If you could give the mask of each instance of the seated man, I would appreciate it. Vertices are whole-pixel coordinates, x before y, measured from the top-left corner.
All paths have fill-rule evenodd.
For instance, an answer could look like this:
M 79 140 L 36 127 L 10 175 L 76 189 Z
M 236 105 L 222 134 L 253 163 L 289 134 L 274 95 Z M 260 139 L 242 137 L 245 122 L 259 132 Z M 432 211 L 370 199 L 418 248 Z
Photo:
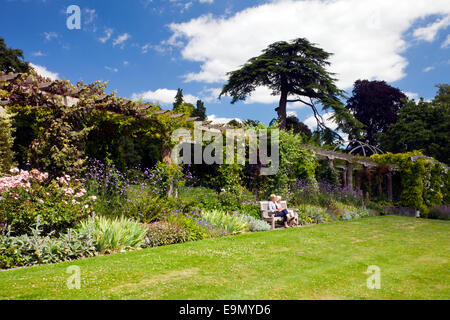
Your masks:
M 277 200 L 278 200 L 276 195 L 272 194 L 270 197 L 269 207 L 269 211 L 274 211 L 276 217 L 283 217 L 284 226 L 285 228 L 289 228 L 288 221 L 288 214 L 289 214 L 287 210 L 282 208 L 281 205 L 282 204 L 279 204 Z

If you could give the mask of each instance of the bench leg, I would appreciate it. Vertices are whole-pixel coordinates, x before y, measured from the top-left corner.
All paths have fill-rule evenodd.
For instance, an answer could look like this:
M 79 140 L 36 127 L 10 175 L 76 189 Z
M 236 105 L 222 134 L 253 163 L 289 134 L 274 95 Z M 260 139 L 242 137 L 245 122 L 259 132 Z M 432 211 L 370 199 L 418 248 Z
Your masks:
M 276 229 L 275 228 L 275 219 L 272 219 L 272 230 Z

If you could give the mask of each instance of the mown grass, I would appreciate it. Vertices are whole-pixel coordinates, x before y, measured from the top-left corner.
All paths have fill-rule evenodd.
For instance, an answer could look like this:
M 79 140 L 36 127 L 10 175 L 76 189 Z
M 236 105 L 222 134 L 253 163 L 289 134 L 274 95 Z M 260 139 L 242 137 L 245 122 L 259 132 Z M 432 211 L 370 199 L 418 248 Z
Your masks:
M 388 216 L 368 218 L 346 222 L 336 222 L 308 227 L 247 234 L 239 236 L 207 240 L 88 259 L 54 265 L 48 265 L 0 272 L 0 299 L 450 299 L 450 246 L 450 223 L 446 221 L 436 221 Z M 377 265 L 381 270 L 381 290 L 369 290 L 365 284 L 369 275 L 365 273 L 369 265 Z M 68 290 L 66 268 L 73 265 L 79 266 L 81 270 L 81 290 Z

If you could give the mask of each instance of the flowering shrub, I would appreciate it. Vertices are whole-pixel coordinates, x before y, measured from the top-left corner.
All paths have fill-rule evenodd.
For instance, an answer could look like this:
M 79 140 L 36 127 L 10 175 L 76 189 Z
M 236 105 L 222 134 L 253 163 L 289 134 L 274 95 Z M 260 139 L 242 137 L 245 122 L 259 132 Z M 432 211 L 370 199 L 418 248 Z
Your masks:
M 345 187 L 338 186 L 322 181 L 316 184 L 312 184 L 310 180 L 306 179 L 301 179 L 296 182 L 289 193 L 289 201 L 299 205 L 306 203 L 319 206 L 326 207 L 330 201 L 337 201 L 357 206 L 361 206 L 364 204 L 361 192 L 357 190 L 355 191 Z
M 153 247 L 173 244 L 186 242 L 189 238 L 189 231 L 180 225 L 176 223 L 171 223 L 163 221 L 153 223 L 144 225 L 148 228 L 144 246 L 147 247 Z
M 3 225 L 3 229 L 9 228 L 14 235 L 22 235 L 30 232 L 31 226 L 35 224 L 38 214 L 41 218 L 41 225 L 43 234 L 48 234 L 53 231 L 58 233 L 68 228 L 72 227 L 81 219 L 88 216 L 92 211 L 92 206 L 95 201 L 95 197 L 88 197 L 82 183 L 78 180 L 66 175 L 62 177 L 51 180 L 47 174 L 34 169 L 30 171 L 16 169 L 11 169 L 10 173 L 0 178 L 0 226 Z
M 89 194 L 98 195 L 98 200 L 95 207 L 95 213 L 106 216 L 119 217 L 123 215 L 137 219 L 142 222 L 150 223 L 158 217 L 164 211 L 170 211 L 167 201 L 161 199 L 167 197 L 171 178 L 177 186 L 182 183 L 180 181 L 179 171 L 171 167 L 165 166 L 160 164 L 152 169 L 136 167 L 128 170 L 124 173 L 117 169 L 115 165 L 109 162 L 106 164 L 91 158 L 88 162 L 88 168 L 85 174 L 84 181 Z
M 325 209 L 317 206 L 306 204 L 302 204 L 304 205 L 299 206 L 299 223 L 303 225 L 305 225 L 314 223 L 321 224 L 319 223 L 324 223 L 328 221 L 330 217 L 328 213 L 327 213 Z
M 189 217 L 176 212 L 167 214 L 162 217 L 163 220 L 170 223 L 175 223 L 180 225 L 186 229 L 189 233 L 188 241 L 195 241 L 202 240 L 208 238 L 208 234 L 207 230 L 208 224 L 205 220 L 201 218 Z

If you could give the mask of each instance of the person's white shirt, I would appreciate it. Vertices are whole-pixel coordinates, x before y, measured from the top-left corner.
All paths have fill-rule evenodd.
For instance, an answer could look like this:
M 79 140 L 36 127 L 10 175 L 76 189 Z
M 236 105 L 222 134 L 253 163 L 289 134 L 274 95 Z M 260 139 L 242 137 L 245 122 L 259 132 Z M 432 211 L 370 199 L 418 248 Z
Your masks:
M 276 211 L 279 207 L 277 203 L 273 201 L 269 201 L 269 211 Z

